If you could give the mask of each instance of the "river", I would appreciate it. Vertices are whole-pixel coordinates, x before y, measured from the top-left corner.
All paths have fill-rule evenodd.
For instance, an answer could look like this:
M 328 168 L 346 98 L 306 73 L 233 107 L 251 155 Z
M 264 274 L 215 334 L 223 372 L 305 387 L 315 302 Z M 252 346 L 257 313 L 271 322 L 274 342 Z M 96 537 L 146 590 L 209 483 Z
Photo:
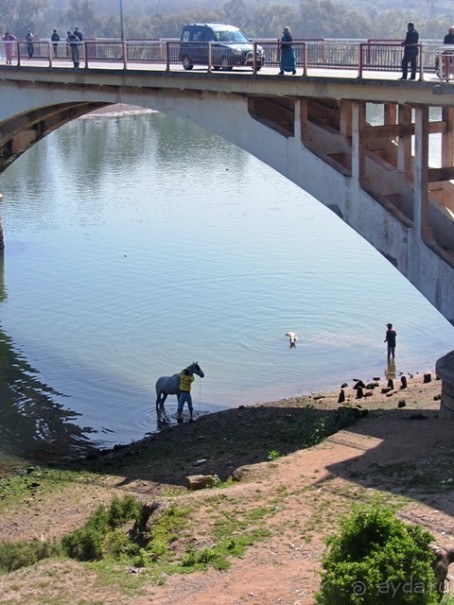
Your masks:
M 157 377 L 174 373 L 197 360 L 207 376 L 196 379 L 192 390 L 196 414 L 330 389 L 357 378 L 365 380 L 384 375 L 386 360 L 384 338 L 387 322 L 393 322 L 398 333 L 397 373 L 433 370 L 436 359 L 452 348 L 454 328 L 377 252 L 320 203 L 252 156 L 196 126 L 154 112 L 82 119 L 58 129 L 17 160 L 2 175 L 0 189 L 3 193 L 2 214 L 6 247 L 1 268 L 0 336 L 1 390 L 1 456 L 12 464 L 17 460 L 44 461 L 86 451 L 91 446 L 106 447 L 139 439 L 157 429 L 154 386 Z M 284 334 L 291 329 L 300 336 L 296 348 L 291 350 Z M 176 401 L 172 396 L 165 405 L 171 419 L 175 419 Z

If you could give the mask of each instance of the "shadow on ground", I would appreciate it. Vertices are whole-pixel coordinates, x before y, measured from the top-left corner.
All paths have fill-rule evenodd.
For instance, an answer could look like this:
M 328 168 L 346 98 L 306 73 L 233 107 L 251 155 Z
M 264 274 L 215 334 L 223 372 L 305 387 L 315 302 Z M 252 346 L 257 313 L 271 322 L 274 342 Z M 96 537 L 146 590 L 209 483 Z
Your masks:
M 454 449 L 454 421 L 441 420 L 434 410 L 418 410 L 392 409 L 369 412 L 346 406 L 333 410 L 316 409 L 302 399 L 299 406 L 285 401 L 272 405 L 238 408 L 201 417 L 194 423 L 168 427 L 160 433 L 133 444 L 110 451 L 76 464 L 89 471 L 120 476 L 122 487 L 139 480 L 152 483 L 155 490 L 162 486 L 186 486 L 186 476 L 197 474 L 215 474 L 224 482 L 239 468 L 270 460 L 279 455 L 286 455 L 321 442 L 328 436 L 330 445 L 337 443 L 349 446 L 352 451 L 347 460 L 330 465 L 327 469 L 331 475 L 326 481 L 340 477 L 364 487 L 387 491 L 437 505 L 454 516 L 454 504 L 441 497 L 454 490 L 454 475 L 452 468 Z

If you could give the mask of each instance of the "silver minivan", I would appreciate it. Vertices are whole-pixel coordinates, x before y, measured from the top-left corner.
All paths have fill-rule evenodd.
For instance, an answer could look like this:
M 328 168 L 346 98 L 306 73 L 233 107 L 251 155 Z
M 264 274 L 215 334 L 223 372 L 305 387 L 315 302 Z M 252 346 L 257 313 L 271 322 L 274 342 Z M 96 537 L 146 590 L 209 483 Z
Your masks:
M 254 45 L 239 28 L 230 25 L 209 23 L 205 24 L 196 23 L 185 25 L 182 30 L 180 38 L 180 47 L 179 56 L 185 70 L 191 70 L 194 65 L 209 65 L 209 53 L 211 49 L 211 64 L 214 69 L 232 70 L 236 66 L 249 66 L 254 68 Z M 256 45 L 256 71 L 260 70 L 264 63 L 264 52 L 262 46 Z

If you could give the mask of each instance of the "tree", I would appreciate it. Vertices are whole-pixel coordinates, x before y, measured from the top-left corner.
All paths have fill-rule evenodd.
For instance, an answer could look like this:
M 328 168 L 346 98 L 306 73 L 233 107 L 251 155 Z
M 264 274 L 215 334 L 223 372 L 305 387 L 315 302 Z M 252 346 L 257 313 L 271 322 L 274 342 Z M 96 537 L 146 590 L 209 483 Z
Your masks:
M 225 22 L 231 24 L 236 25 L 242 28 L 247 28 L 249 18 L 248 17 L 248 12 L 246 6 L 245 0 L 228 0 L 222 7 L 224 15 Z
M 48 0 L 18 0 L 14 3 L 9 0 L 0 0 L 0 12 L 2 25 L 4 30 L 13 33 L 19 37 L 23 37 L 29 27 L 35 34 L 44 35 L 45 22 L 44 19 L 44 12 L 48 5 Z
M 99 30 L 102 26 L 102 19 L 97 13 L 95 9 L 93 0 L 73 0 L 66 12 L 66 16 L 68 24 L 68 29 L 72 30 L 76 27 L 79 27 L 85 37 L 90 36 L 96 36 Z

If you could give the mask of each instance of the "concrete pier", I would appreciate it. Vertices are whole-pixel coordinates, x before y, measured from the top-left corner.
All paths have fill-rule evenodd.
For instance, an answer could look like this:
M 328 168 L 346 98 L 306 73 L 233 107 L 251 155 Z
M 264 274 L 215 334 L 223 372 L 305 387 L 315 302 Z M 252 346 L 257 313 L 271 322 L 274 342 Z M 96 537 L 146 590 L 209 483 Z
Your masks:
M 436 361 L 436 374 L 442 381 L 442 386 L 440 412 L 440 418 L 454 419 L 454 351 L 452 351 Z
M 4 250 L 4 243 L 3 228 L 1 214 L 1 210 L 0 213 L 0 251 Z M 3 194 L 0 193 L 0 203 L 3 199 Z

